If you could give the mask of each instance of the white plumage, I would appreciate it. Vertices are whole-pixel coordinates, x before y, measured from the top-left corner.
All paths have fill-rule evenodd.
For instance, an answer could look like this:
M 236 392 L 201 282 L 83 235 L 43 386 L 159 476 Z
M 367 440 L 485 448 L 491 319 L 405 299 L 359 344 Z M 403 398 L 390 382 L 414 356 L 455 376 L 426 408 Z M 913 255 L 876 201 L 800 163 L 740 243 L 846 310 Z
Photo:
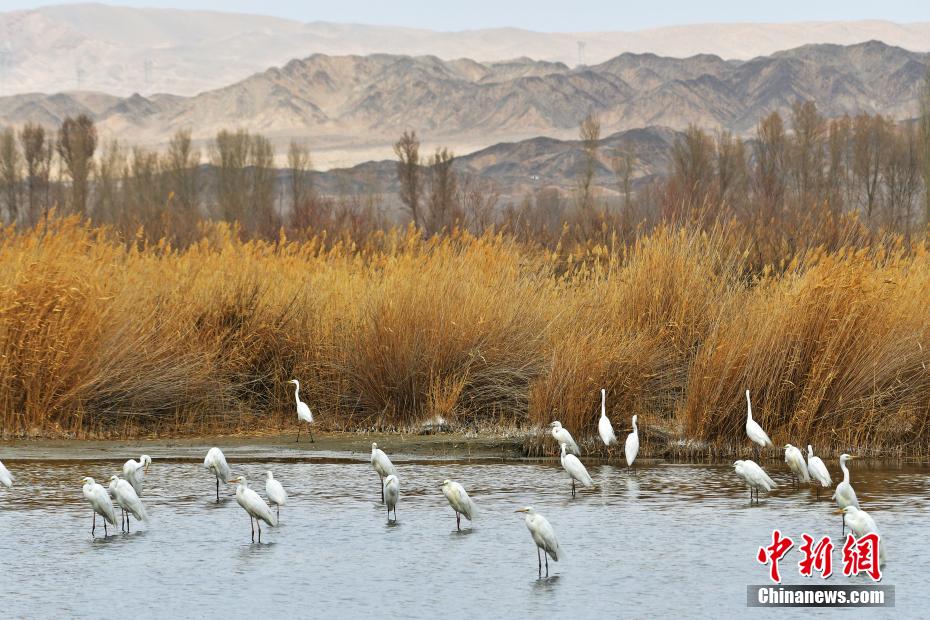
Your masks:
M 274 479 L 272 471 L 266 471 L 266 494 L 270 502 L 276 505 L 276 516 L 279 517 L 280 506 L 286 505 L 287 499 L 287 493 L 279 481 Z
M 525 513 L 525 523 L 537 547 L 537 551 L 540 573 L 542 569 L 542 558 L 540 551 L 546 556 L 546 570 L 548 575 L 548 557 L 550 557 L 555 561 L 559 561 L 562 554 L 554 529 L 545 517 L 538 513 L 531 507 L 528 507 L 517 510 L 516 512 Z
M 396 474 L 395 467 L 384 451 L 378 448 L 376 443 L 372 443 L 371 462 L 372 466 L 380 478 L 381 494 L 381 501 L 385 502 L 384 491 L 385 477 Z
M 383 486 L 384 500 L 386 504 L 388 512 L 388 518 L 390 521 L 390 516 L 392 509 L 394 512 L 394 518 L 396 521 L 396 508 L 399 498 L 399 480 L 395 473 L 387 476 L 384 480 Z
M 878 535 L 880 540 L 879 545 L 879 551 L 880 565 L 886 564 L 885 542 L 879 531 L 873 518 L 865 511 L 860 509 L 855 506 L 850 505 L 842 509 L 843 517 L 845 525 L 848 526 L 852 533 L 858 538 L 870 533 L 874 533 Z
M 827 468 L 822 460 L 813 454 L 812 446 L 808 444 L 808 454 L 807 467 L 810 478 L 817 483 L 819 483 L 822 487 L 827 488 L 832 485 L 832 479 Z
M 143 488 L 144 478 L 152 461 L 151 457 L 147 455 L 141 455 L 139 461 L 131 460 L 127 460 L 123 467 L 123 475 L 125 479 L 133 488 L 137 495 L 141 497 Z
M 785 462 L 792 473 L 801 481 L 806 483 L 809 482 L 809 476 L 806 464 L 803 455 L 799 449 L 790 444 L 786 444 L 784 448 L 785 452 Z
M 0 461 L 0 484 L 7 488 L 11 488 L 15 479 L 15 478 L 7 468 Z
M 768 447 L 773 447 L 773 443 L 769 437 L 759 424 L 753 420 L 749 390 L 746 390 L 747 410 L 746 432 L 749 439 L 763 448 Z
M 116 516 L 113 504 L 106 490 L 91 477 L 86 477 L 81 480 L 83 485 L 82 489 L 84 497 L 92 507 L 94 518 L 92 530 L 92 536 L 95 530 L 96 516 L 98 513 L 104 518 L 105 536 L 107 535 L 107 530 L 106 526 L 107 522 L 114 525 Z
M 464 515 L 469 521 L 473 521 L 476 514 L 476 506 L 473 500 L 469 496 L 463 486 L 457 482 L 446 479 L 442 485 L 442 490 L 443 494 L 456 514 L 457 528 L 460 529 L 460 515 Z
M 241 475 L 228 482 L 239 484 L 236 490 L 236 497 L 237 503 L 250 515 L 250 525 L 254 518 L 254 523 L 258 525 L 259 539 L 261 543 L 261 529 L 260 522 L 263 521 L 272 527 L 277 527 L 277 518 L 266 503 L 255 491 L 248 487 L 247 479 Z M 253 525 L 252 538 L 254 543 L 254 527 Z
M 604 444 L 608 447 L 617 442 L 617 438 L 613 428 L 606 414 L 606 389 L 601 389 L 602 400 L 601 405 L 601 413 L 598 425 L 599 434 Z
M 572 495 L 575 496 L 575 482 L 577 481 L 585 487 L 590 487 L 594 486 L 593 480 L 582 463 L 575 455 L 567 453 L 567 444 L 561 443 L 561 464 L 572 480 Z
M 634 415 L 632 418 L 632 424 L 633 430 L 627 437 L 625 443 L 625 457 L 628 467 L 632 466 L 637 456 L 639 448 L 638 428 L 637 423 L 638 416 Z
M 314 421 L 312 412 L 307 404 L 300 400 L 299 395 L 300 385 L 298 380 L 293 379 L 289 381 L 295 385 L 295 397 L 298 420 L 305 422 L 309 425 Z M 300 431 L 300 427 L 298 423 L 298 431 L 297 442 L 299 442 Z M 312 432 L 308 427 L 308 431 L 311 436 L 311 442 L 313 442 Z
M 568 447 L 570 452 L 576 455 L 580 455 L 580 449 L 569 431 L 562 426 L 560 421 L 555 421 L 550 424 L 551 434 L 556 440 L 559 445 L 565 443 Z
M 231 471 L 223 453 L 218 447 L 213 447 L 208 452 L 204 460 L 204 466 L 214 473 L 216 480 L 216 496 L 218 502 L 219 500 L 219 484 L 221 480 L 224 484 L 230 482 Z
M 855 491 L 850 483 L 850 474 L 846 463 L 856 457 L 844 453 L 839 457 L 840 467 L 843 473 L 843 480 L 838 484 L 832 497 L 836 502 L 840 510 L 842 510 L 849 506 L 853 506 L 858 509 L 860 505 L 856 495 Z M 845 515 L 844 515 L 842 529 L 845 537 Z
M 751 490 L 751 500 L 752 498 L 752 490 L 756 490 L 757 497 L 759 489 L 769 492 L 778 486 L 764 471 L 758 464 L 751 460 L 738 460 L 734 462 L 734 467 L 737 474 L 744 479 Z
M 116 503 L 120 508 L 129 513 L 139 521 L 147 521 L 148 517 L 147 512 L 140 498 L 133 487 L 127 480 L 121 479 L 114 474 L 110 479 L 109 490 L 111 496 L 115 499 Z M 127 516 L 126 523 L 127 531 L 129 521 Z

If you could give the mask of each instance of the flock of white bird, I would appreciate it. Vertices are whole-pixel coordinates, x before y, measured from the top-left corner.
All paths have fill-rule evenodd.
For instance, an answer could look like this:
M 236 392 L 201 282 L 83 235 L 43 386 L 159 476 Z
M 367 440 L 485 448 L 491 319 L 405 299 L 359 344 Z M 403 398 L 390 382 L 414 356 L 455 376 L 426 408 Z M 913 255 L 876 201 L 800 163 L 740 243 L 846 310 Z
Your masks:
M 121 509 L 121 530 L 129 532 L 130 515 L 138 521 L 146 521 L 148 516 L 142 500 L 144 480 L 153 459 L 143 454 L 138 461 L 128 459 L 122 469 L 123 478 L 113 474 L 106 489 L 90 477 L 82 478 L 83 495 L 93 510 L 92 536 L 95 532 L 97 515 L 102 516 L 107 537 L 107 523 L 116 526 L 116 505 Z M 223 452 L 216 446 L 208 451 L 203 464 L 216 478 L 216 500 L 220 501 L 220 483 L 237 485 L 236 501 L 250 517 L 253 543 L 256 529 L 261 543 L 261 522 L 277 528 L 281 507 L 287 504 L 287 493 L 271 471 L 267 471 L 265 489 L 268 502 L 249 486 L 245 475 L 234 476 Z M 861 508 L 850 480 L 847 462 L 854 457 L 844 453 L 839 459 L 844 479 L 837 487 L 833 496 L 842 514 L 844 536 L 846 525 L 858 537 L 879 531 L 873 518 Z M 574 498 L 577 483 L 587 488 L 594 487 L 594 481 L 579 458 L 581 450 L 569 431 L 557 420 L 550 424 L 550 433 L 560 447 L 562 467 L 571 479 Z M 544 557 L 547 575 L 549 557 L 558 562 L 562 554 L 554 529 L 546 518 L 530 506 L 516 511 L 525 514 L 525 523 L 536 545 L 540 572 Z M 798 483 L 814 481 L 818 489 L 832 486 L 832 480 L 826 467 L 809 444 L 807 463 L 798 448 L 788 443 L 785 447 L 785 462 Z M 400 496 L 400 481 L 396 468 L 385 452 L 372 442 L 371 464 L 381 481 L 381 500 L 386 506 L 389 520 L 397 517 L 397 506 Z M 472 522 L 477 512 L 476 505 L 460 483 L 446 479 L 441 486 L 441 491 L 455 513 L 457 529 L 461 529 L 461 516 Z M 758 498 L 758 491 L 772 491 L 777 485 L 754 460 L 737 460 L 734 464 L 736 472 L 750 487 L 750 502 Z M 747 410 L 746 432 L 749 439 L 763 449 L 774 447 L 770 438 L 753 418 L 749 391 L 746 390 Z M 601 389 L 601 414 L 598 425 L 599 436 L 609 450 L 618 440 L 606 413 L 606 390 Z M 632 419 L 632 430 L 626 438 L 624 454 L 627 465 L 631 470 L 640 448 L 636 415 Z M 309 407 L 299 399 L 299 382 L 294 379 L 298 419 L 308 423 L 314 421 Z M 0 461 L 0 485 L 10 488 L 16 479 Z M 885 562 L 884 545 L 880 543 L 880 562 Z

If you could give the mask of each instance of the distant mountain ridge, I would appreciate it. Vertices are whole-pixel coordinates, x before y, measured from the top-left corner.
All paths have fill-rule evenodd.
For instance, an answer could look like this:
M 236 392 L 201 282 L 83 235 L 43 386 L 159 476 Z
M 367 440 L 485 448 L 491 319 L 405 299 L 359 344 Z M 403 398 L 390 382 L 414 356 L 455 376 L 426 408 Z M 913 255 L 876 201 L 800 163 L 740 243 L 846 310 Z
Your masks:
M 191 97 L 168 95 L 118 97 L 102 93 L 80 92 L 17 95 L 0 99 L 0 124 L 20 125 L 27 121 L 57 125 L 64 116 L 86 113 L 97 122 L 102 134 L 134 143 L 160 146 L 179 128 L 192 128 L 196 139 L 209 140 L 219 129 L 241 127 L 268 135 L 282 144 L 292 137 L 307 139 L 316 153 L 358 150 L 346 163 L 389 156 L 391 143 L 404 129 L 413 128 L 433 143 L 449 144 L 460 153 L 497 143 L 545 135 L 562 139 L 575 137 L 579 120 L 591 110 L 600 116 L 604 135 L 637 127 L 662 126 L 680 130 L 692 123 L 710 129 L 725 128 L 741 134 L 752 129 L 763 116 L 773 111 L 787 112 L 797 99 L 813 99 L 825 116 L 879 112 L 899 119 L 916 116 L 918 91 L 927 70 L 928 55 L 873 41 L 850 46 L 811 45 L 745 61 L 734 61 L 707 54 L 684 59 L 625 53 L 598 65 L 572 68 L 564 64 L 525 59 L 488 63 L 465 59 L 445 61 L 433 56 L 418 57 L 377 54 L 366 56 L 329 56 L 318 54 L 258 73 L 239 82 Z
M 0 13 L 0 95 L 67 90 L 95 90 L 125 96 L 135 93 L 169 92 L 188 96 L 227 85 L 263 69 L 317 53 L 336 56 L 381 53 L 416 56 L 431 55 L 444 59 L 471 58 L 484 62 L 523 57 L 574 65 L 580 62 L 578 43 L 584 43 L 583 62 L 596 65 L 624 52 L 647 53 L 682 58 L 704 53 L 741 61 L 812 43 L 854 44 L 874 39 L 915 51 L 930 51 L 930 23 L 902 24 L 884 21 L 696 24 L 631 31 L 615 30 L 620 24 L 605 24 L 605 32 L 546 33 L 510 28 L 442 32 L 411 28 L 318 22 L 305 23 L 268 16 L 221 12 L 135 8 L 97 4 L 74 4 Z

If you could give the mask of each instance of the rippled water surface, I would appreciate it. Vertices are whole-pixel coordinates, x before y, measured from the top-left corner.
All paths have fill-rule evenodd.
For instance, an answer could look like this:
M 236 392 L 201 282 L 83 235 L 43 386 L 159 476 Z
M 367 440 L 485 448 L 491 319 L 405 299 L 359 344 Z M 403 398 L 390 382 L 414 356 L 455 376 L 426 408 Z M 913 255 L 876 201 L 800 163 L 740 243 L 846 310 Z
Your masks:
M 635 476 L 614 465 L 588 464 L 598 486 L 573 498 L 557 461 L 499 463 L 396 459 L 402 486 L 397 523 L 389 523 L 379 497 L 379 481 L 362 454 L 330 454 L 323 460 L 266 460 L 262 455 L 228 456 L 234 472 L 245 474 L 264 497 L 264 472 L 270 467 L 291 494 L 278 529 L 265 528 L 262 544 L 251 544 L 249 519 L 234 500 L 234 486 L 221 488 L 222 500 L 215 502 L 213 476 L 198 462 L 157 459 L 147 477 L 144 498 L 152 519 L 129 534 L 91 537 L 91 511 L 82 498 L 80 479 L 87 474 L 102 482 L 121 465 L 113 461 L 6 461 L 19 479 L 13 490 L 0 489 L 0 561 L 3 567 L 3 617 L 50 617 L 306 616 L 398 618 L 535 617 L 735 617 L 748 612 L 765 617 L 808 617 L 810 610 L 746 609 L 746 585 L 766 583 L 767 569 L 754 561 L 757 548 L 768 543 L 775 526 L 799 541 L 801 533 L 840 536 L 840 520 L 826 492 L 818 502 L 812 490 L 789 490 L 783 464 L 772 460 L 765 465 L 783 487 L 756 507 L 728 465 L 644 465 Z M 926 617 L 928 603 L 930 487 L 927 468 L 857 465 L 852 483 L 885 536 L 889 560 L 882 583 L 896 586 L 897 609 L 844 611 L 844 617 Z M 549 577 L 538 578 L 536 550 L 516 508 L 531 505 L 550 520 L 560 539 L 565 559 L 550 563 Z M 460 533 L 438 486 L 445 477 L 462 482 L 479 506 L 479 518 Z M 798 576 L 796 548 L 781 565 L 785 583 L 811 583 Z

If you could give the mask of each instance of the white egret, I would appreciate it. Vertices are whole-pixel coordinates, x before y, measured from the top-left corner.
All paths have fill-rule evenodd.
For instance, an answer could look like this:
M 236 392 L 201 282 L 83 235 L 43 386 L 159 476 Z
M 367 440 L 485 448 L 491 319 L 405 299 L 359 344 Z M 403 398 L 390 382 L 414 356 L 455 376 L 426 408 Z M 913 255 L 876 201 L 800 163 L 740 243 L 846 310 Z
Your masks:
M 802 452 L 796 447 L 790 444 L 784 445 L 785 455 L 785 462 L 792 473 L 797 480 L 799 485 L 801 481 L 805 483 L 810 482 L 807 467 Z
M 250 524 L 252 528 L 252 542 L 255 542 L 255 525 L 258 525 L 258 542 L 261 543 L 261 531 L 260 522 L 265 521 L 270 527 L 277 527 L 277 518 L 268 505 L 255 491 L 248 487 L 247 479 L 242 474 L 234 478 L 229 480 L 229 483 L 237 483 L 236 496 L 237 503 L 250 515 Z
M 855 491 L 850 483 L 850 474 L 846 464 L 850 460 L 857 458 L 845 453 L 840 456 L 840 467 L 843 473 L 843 481 L 838 484 L 832 497 L 836 502 L 838 506 L 841 510 L 849 506 L 860 507 Z M 843 534 L 845 537 L 845 519 L 843 522 Z
M 91 477 L 86 477 L 82 479 L 84 497 L 92 507 L 93 515 L 92 536 L 94 535 L 96 524 L 96 515 L 99 514 L 104 518 L 105 538 L 108 534 L 107 529 L 107 521 L 111 524 L 115 525 L 115 510 L 112 502 L 106 490 Z
M 576 455 L 580 455 L 580 449 L 569 431 L 562 426 L 560 421 L 553 421 L 550 425 L 552 438 L 555 438 L 558 444 L 566 444 L 572 453 Z
M 625 444 L 625 457 L 628 467 L 632 467 L 633 464 L 637 456 L 639 448 L 639 442 L 637 420 L 639 416 L 635 415 L 632 418 L 632 425 L 633 429 L 631 433 L 627 436 Z
M 126 479 L 120 479 L 116 474 L 110 477 L 109 491 L 111 496 L 115 499 L 116 503 L 121 509 L 121 528 L 123 528 L 123 517 L 125 517 L 125 524 L 124 531 L 129 532 L 130 528 L 130 524 L 129 513 L 139 521 L 148 521 L 148 516 L 146 510 L 141 500 L 132 485 Z
M 280 506 L 286 505 L 287 499 L 287 494 L 280 482 L 274 479 L 272 471 L 266 471 L 266 494 L 271 503 L 275 504 L 276 508 L 276 517 L 279 518 L 279 514 Z
M 737 474 L 745 480 L 750 489 L 751 503 L 752 501 L 752 491 L 756 490 L 756 498 L 758 503 L 758 492 L 760 489 L 769 492 L 775 488 L 777 488 L 777 484 L 770 478 L 758 464 L 751 460 L 738 460 L 734 462 L 734 467 Z
M 295 384 L 295 397 L 298 420 L 298 430 L 297 441 L 299 444 L 300 428 L 300 422 L 302 421 L 308 423 L 308 432 L 311 438 L 311 443 L 314 443 L 314 439 L 309 425 L 313 423 L 313 415 L 308 405 L 299 399 L 299 395 L 300 385 L 298 380 L 293 379 L 288 382 Z
M 7 468 L 0 461 L 0 484 L 7 488 L 11 488 L 15 479 L 15 478 Z
M 515 511 L 521 513 L 525 513 L 525 523 L 537 547 L 537 553 L 539 565 L 539 571 L 541 574 L 543 561 L 540 552 L 545 556 L 546 574 L 548 577 L 548 557 L 552 557 L 553 561 L 559 561 L 562 554 L 554 529 L 545 517 L 538 513 L 531 507 L 527 507 Z
M 476 515 L 476 506 L 474 502 L 468 495 L 463 486 L 457 482 L 447 479 L 442 484 L 442 490 L 443 494 L 456 514 L 457 529 L 461 531 L 460 523 L 461 515 L 464 515 L 471 523 Z
M 396 506 L 399 499 L 399 479 L 395 474 L 391 474 L 384 479 L 383 488 L 383 493 L 388 512 L 388 519 L 390 522 L 390 516 L 392 509 L 394 512 L 394 519 L 396 522 Z
M 151 457 L 143 454 L 138 461 L 132 460 L 127 460 L 123 467 L 123 473 L 125 480 L 131 484 L 137 495 L 141 497 L 142 493 L 144 478 L 152 461 Z
M 213 472 L 216 477 L 216 494 L 217 502 L 219 502 L 219 485 L 221 480 L 224 484 L 230 482 L 231 471 L 223 453 L 218 447 L 213 447 L 208 452 L 204 461 L 204 466 Z
M 746 433 L 750 440 L 763 448 L 768 447 L 773 447 L 773 443 L 769 437 L 759 424 L 753 420 L 750 397 L 750 391 L 746 389 L 747 410 Z
M 594 486 L 593 480 L 584 466 L 576 456 L 572 454 L 567 454 L 567 444 L 561 443 L 561 463 L 564 469 L 569 475 L 572 481 L 572 497 L 575 497 L 575 482 L 577 481 L 585 487 L 589 488 Z
M 850 505 L 839 511 L 843 516 L 844 522 L 850 529 L 853 534 L 858 538 L 870 533 L 873 533 L 879 536 L 879 564 L 883 566 L 886 562 L 885 546 L 884 541 L 873 518 L 865 511 L 860 509 L 855 506 Z
M 385 500 L 384 493 L 384 486 L 385 478 L 390 475 L 396 474 L 396 470 L 393 464 L 384 451 L 378 448 L 376 443 L 372 443 L 371 463 L 373 468 L 379 476 L 381 485 L 381 498 L 382 504 Z
M 606 389 L 601 389 L 602 402 L 601 403 L 601 414 L 598 425 L 599 434 L 603 442 L 608 448 L 613 444 L 617 442 L 617 438 L 613 428 L 606 414 Z
M 810 478 L 814 481 L 817 492 L 817 497 L 819 500 L 820 487 L 827 488 L 832 485 L 832 480 L 828 470 L 822 460 L 813 454 L 812 446 L 808 444 L 808 454 L 807 467 Z M 816 483 L 820 483 L 818 487 Z

